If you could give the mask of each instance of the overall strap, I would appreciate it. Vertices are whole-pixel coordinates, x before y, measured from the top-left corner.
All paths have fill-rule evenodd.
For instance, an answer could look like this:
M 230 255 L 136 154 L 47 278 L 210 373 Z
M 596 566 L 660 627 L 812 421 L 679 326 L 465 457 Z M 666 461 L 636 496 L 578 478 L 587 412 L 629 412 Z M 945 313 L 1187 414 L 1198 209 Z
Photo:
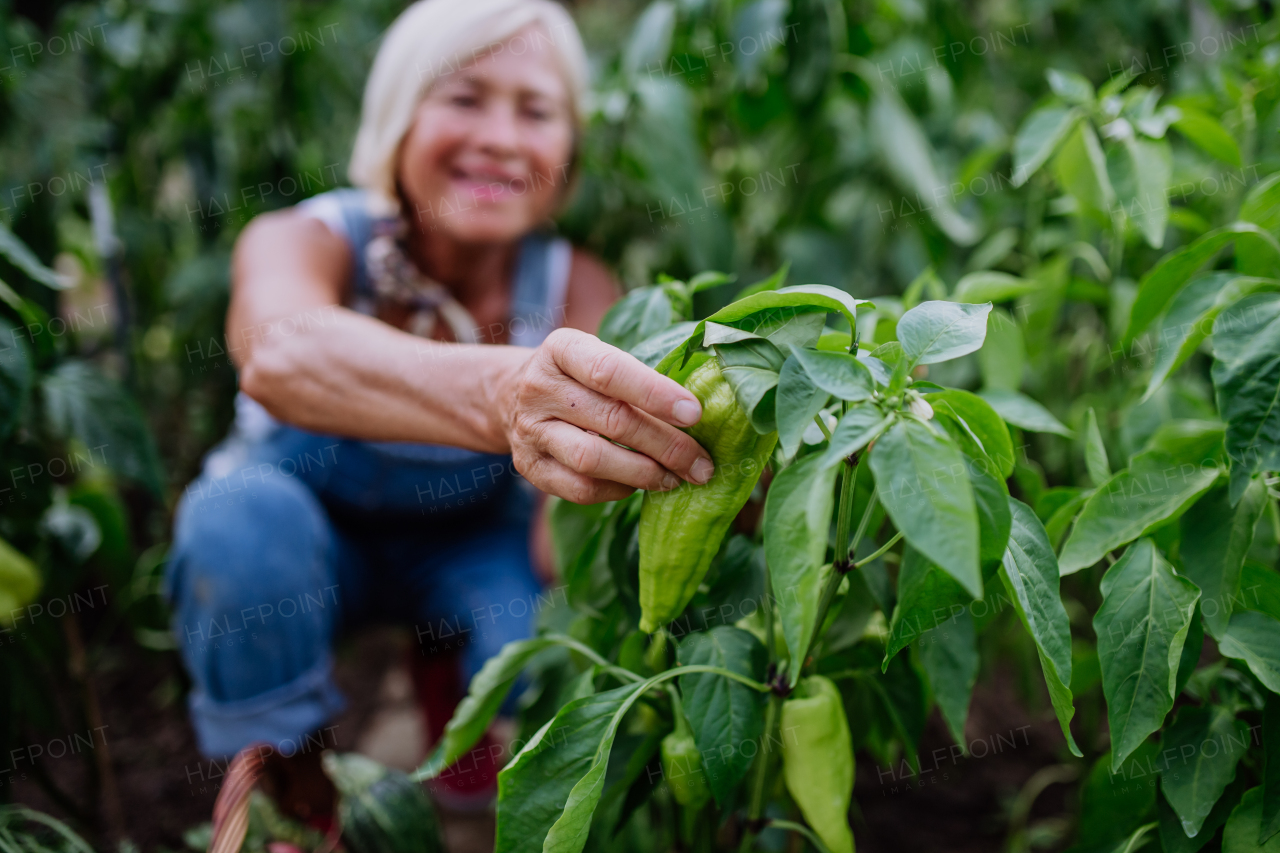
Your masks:
M 300 205 L 308 213 L 322 220 L 334 230 L 344 234 L 353 256 L 352 308 L 362 313 L 373 314 L 375 309 L 375 296 L 365 263 L 365 249 L 372 238 L 389 229 L 393 231 L 397 224 L 394 217 L 375 216 L 368 208 L 366 192 L 360 189 L 344 188 L 324 193 L 307 200 Z
M 567 240 L 536 232 L 524 238 L 521 243 L 513 285 L 511 315 L 508 340 L 512 345 L 535 347 L 564 322 L 566 289 L 571 259 L 571 248 Z

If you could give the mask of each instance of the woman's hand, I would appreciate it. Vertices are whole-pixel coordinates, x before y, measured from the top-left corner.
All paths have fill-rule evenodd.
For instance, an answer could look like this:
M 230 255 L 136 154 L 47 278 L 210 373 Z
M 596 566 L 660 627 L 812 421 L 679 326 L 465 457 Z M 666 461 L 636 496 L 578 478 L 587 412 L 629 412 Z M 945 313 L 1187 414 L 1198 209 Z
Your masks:
M 581 504 L 621 499 L 636 489 L 667 490 L 677 487 L 682 479 L 695 484 L 707 483 L 715 470 L 707 452 L 678 427 L 689 427 L 701 418 L 701 406 L 692 393 L 625 352 L 585 332 L 563 328 L 552 333 L 515 372 L 502 390 L 500 415 L 517 470 L 539 489 Z

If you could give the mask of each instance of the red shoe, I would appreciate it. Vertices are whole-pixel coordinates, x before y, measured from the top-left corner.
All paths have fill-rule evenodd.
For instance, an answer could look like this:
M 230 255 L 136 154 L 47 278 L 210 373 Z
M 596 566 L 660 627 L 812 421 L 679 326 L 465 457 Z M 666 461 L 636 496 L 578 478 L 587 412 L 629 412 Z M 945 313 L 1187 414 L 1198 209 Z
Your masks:
M 427 787 L 436 801 L 447 810 L 468 813 L 484 812 L 492 807 L 497 795 L 497 776 L 502 748 L 487 731 L 475 746 L 437 776 L 427 782 Z M 462 676 L 460 655 L 456 652 L 424 656 L 419 649 L 411 648 L 410 669 L 416 697 L 425 717 L 426 741 L 430 749 L 442 738 L 445 727 L 465 693 Z

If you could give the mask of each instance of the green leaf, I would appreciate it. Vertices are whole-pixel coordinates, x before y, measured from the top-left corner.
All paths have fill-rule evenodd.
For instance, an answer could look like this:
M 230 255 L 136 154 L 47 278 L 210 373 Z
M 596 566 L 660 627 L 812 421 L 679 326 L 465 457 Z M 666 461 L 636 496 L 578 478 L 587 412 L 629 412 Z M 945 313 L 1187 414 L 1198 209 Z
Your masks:
M 1183 830 L 1181 820 L 1164 797 L 1160 798 L 1158 804 L 1159 832 L 1162 849 L 1162 853 L 1196 853 L 1213 839 L 1218 830 L 1224 825 L 1233 809 L 1238 805 L 1247 787 L 1242 777 L 1238 776 L 1227 788 L 1225 792 L 1213 806 L 1199 833 L 1193 838 L 1189 838 Z
M 4 223 L 0 221 L 0 254 L 34 281 L 55 290 L 65 290 L 71 285 L 50 268 L 44 265 L 30 249 Z
M 13 626 L 16 614 L 37 598 L 43 582 L 40 572 L 33 562 L 0 537 L 0 625 Z
M 1094 89 L 1089 80 L 1078 73 L 1050 68 L 1046 72 L 1046 76 L 1052 91 L 1064 100 L 1071 104 L 1082 105 L 1092 102 L 1094 98 Z
M 1184 575 L 1198 586 L 1202 593 L 1201 610 L 1206 629 L 1215 640 L 1221 640 L 1227 629 L 1233 611 L 1233 603 L 1239 594 L 1241 568 L 1252 543 L 1257 522 L 1266 506 L 1266 487 L 1260 479 L 1254 479 L 1237 506 L 1231 506 L 1228 488 L 1212 489 L 1195 504 L 1194 511 L 1183 516 L 1181 523 L 1181 559 Z
M 91 450 L 100 449 L 109 468 L 120 475 L 134 479 L 160 495 L 163 487 L 163 472 L 156 447 L 142 414 L 135 402 L 121 387 L 101 374 L 87 362 L 67 360 L 43 378 L 40 387 L 44 405 L 44 416 L 52 432 L 61 439 L 74 438 Z
M 635 76 L 655 67 L 661 70 L 668 57 L 676 20 L 676 4 L 667 0 L 654 0 L 647 7 L 633 26 L 630 37 L 623 51 L 622 67 L 627 76 Z
M 781 452 L 786 457 L 793 456 L 799 448 L 803 433 L 830 398 L 829 392 L 814 383 L 799 360 L 792 354 L 784 363 L 778 379 L 776 399 L 776 422 Z
M 575 852 L 582 851 L 595 807 L 603 788 L 604 777 L 620 714 L 644 683 L 636 683 L 569 702 L 544 726 L 498 775 L 499 790 L 496 819 L 495 853 Z
M 1068 529 L 1087 500 L 1092 494 L 1094 490 L 1076 490 L 1076 493 L 1055 509 L 1051 515 L 1045 520 L 1045 528 L 1050 542 L 1056 553 L 1062 543 Z
M 881 501 L 894 523 L 910 544 L 958 581 L 975 598 L 982 598 L 982 582 L 979 561 L 979 531 L 976 505 L 963 456 L 951 443 L 935 436 L 931 430 L 918 421 L 906 419 L 899 421 L 879 438 L 869 454 Z
M 1110 551 L 1144 535 L 1163 523 L 1180 517 L 1218 478 L 1220 469 L 1178 462 L 1163 452 L 1153 451 L 1136 456 L 1130 468 L 1119 472 L 1097 488 L 1087 501 L 1061 553 L 1060 568 L 1063 576 L 1093 565 Z
M 1241 594 L 1234 604 L 1248 610 L 1252 610 L 1270 615 L 1274 618 L 1280 619 L 1280 572 L 1265 567 L 1253 562 L 1246 560 L 1241 572 L 1240 583 Z
M 867 125 L 869 136 L 892 177 L 904 191 L 916 193 L 917 200 L 927 199 L 930 206 L 930 218 L 951 241 L 962 246 L 974 245 L 981 237 L 981 228 L 956 210 L 950 198 L 939 194 L 936 190 L 949 184 L 935 166 L 936 158 L 929 141 L 918 120 L 892 86 L 882 84 L 880 75 L 872 71 L 863 75 L 873 90 Z M 864 67 L 870 70 L 874 67 L 864 60 Z
M 1070 686 L 1072 675 L 1072 654 L 1070 624 L 1060 597 L 1058 563 L 1044 528 L 1030 507 L 1010 496 L 1011 527 L 1008 548 L 1002 560 L 1001 577 L 1022 623 L 1035 642 L 1042 669 L 1059 723 L 1072 754 L 1082 755 L 1070 731 L 1070 722 L 1075 712 Z
M 1280 280 L 1239 276 L 1226 272 L 1215 272 L 1197 277 L 1175 296 L 1161 319 L 1157 336 L 1153 372 L 1142 401 L 1149 399 L 1173 371 L 1186 361 L 1209 335 L 1216 319 L 1224 309 L 1247 295 L 1260 291 L 1280 289 Z
M 851 402 L 860 402 L 870 398 L 874 390 L 874 382 L 866 365 L 853 356 L 842 352 L 827 352 L 797 347 L 792 349 L 792 354 L 815 385 L 839 399 Z
M 825 467 L 831 467 L 839 464 L 850 455 L 861 450 L 878 437 L 894 423 L 896 416 L 892 414 L 886 415 L 877 407 L 871 404 L 866 404 L 852 408 L 844 414 L 833 433 L 821 463 Z
M 1080 819 L 1079 850 L 1111 850 L 1115 843 L 1129 835 L 1156 803 L 1156 743 L 1147 742 L 1141 745 L 1115 773 L 1111 769 L 1111 754 L 1107 753 L 1095 762 L 1080 791 Z
M 992 464 L 987 473 L 999 474 L 1000 479 L 1006 479 L 1012 474 L 1015 462 L 1012 444 L 1008 429 L 999 414 L 982 398 L 966 391 L 950 389 L 929 395 L 927 399 L 935 413 L 935 417 L 965 453 L 976 458 L 984 457 Z M 952 423 L 957 429 L 950 429 Z
M 1111 472 L 1105 446 L 1099 428 L 1095 411 L 1092 407 L 1087 411 L 1085 437 L 1086 443 L 1085 452 L 1086 469 L 1091 480 L 1096 484 L 1102 484 L 1111 478 Z
M 1092 126 L 1087 122 L 1080 122 L 1060 150 L 1054 160 L 1054 171 L 1056 180 L 1077 202 L 1082 211 L 1089 211 L 1109 221 L 1115 200 L 1115 192 L 1107 172 L 1106 158 Z
M 709 786 L 717 804 L 722 805 L 745 776 L 752 762 L 753 753 L 749 754 L 744 748 L 746 744 L 758 741 L 763 732 L 765 700 L 759 693 L 733 680 L 711 673 L 695 673 L 679 676 L 684 711 L 702 755 Z M 678 644 L 677 659 L 681 665 L 705 665 L 721 667 L 763 681 L 767 659 L 766 650 L 757 638 L 748 632 L 734 627 L 721 625 L 704 632 L 690 634 Z
M 1175 419 L 1160 424 L 1143 448 L 1143 452 L 1158 451 L 1166 453 L 1176 462 L 1198 463 L 1205 460 L 1220 459 L 1223 455 L 1225 425 L 1220 422 L 1189 419 Z
M 807 284 L 754 293 L 728 305 L 700 322 L 683 346 L 677 347 L 656 366 L 657 371 L 669 376 L 673 366 L 683 362 L 695 350 L 701 347 L 706 323 L 712 322 L 744 329 L 762 335 L 763 322 L 756 315 L 765 315 L 776 323 L 778 317 L 784 322 L 802 315 L 818 312 L 840 312 L 852 328 L 856 328 L 856 314 L 858 306 L 871 304 L 866 300 L 856 299 L 840 289 L 818 284 Z
M 1223 832 L 1222 853 L 1280 853 L 1280 836 L 1271 836 L 1265 843 L 1258 840 L 1264 835 L 1262 822 L 1263 806 L 1263 790 L 1260 785 L 1247 791 L 1228 819 Z
M 1053 105 L 1035 110 L 1024 120 L 1015 137 L 1013 149 L 1013 183 L 1015 187 L 1024 184 L 1054 153 L 1085 114 L 1078 108 Z
M 1179 709 L 1172 724 L 1163 732 L 1161 740 L 1162 754 L 1161 787 L 1164 796 L 1179 817 L 1183 832 L 1190 838 L 1198 835 L 1215 804 L 1234 778 L 1238 761 L 1248 750 L 1251 734 L 1248 724 L 1237 719 L 1230 709 L 1217 705 L 1203 706 L 1185 706 Z
M 966 454 L 964 458 L 975 500 L 979 520 L 980 562 L 985 565 L 1000 561 L 1006 552 L 1011 526 L 1007 487 L 985 470 L 986 463 L 977 461 Z
M 771 309 L 757 314 L 746 320 L 742 321 L 740 325 L 752 329 L 761 336 L 769 340 L 785 352 L 792 347 L 814 347 L 822 335 L 825 325 L 827 314 L 825 310 L 811 306 L 799 308 Z
M 1243 201 L 1237 218 L 1242 221 L 1254 223 L 1273 235 L 1280 235 L 1280 172 L 1264 179 L 1251 188 Z M 1242 235 L 1236 244 L 1236 265 L 1238 270 L 1246 275 L 1261 276 L 1275 276 L 1280 274 L 1280 257 L 1265 240 L 1249 235 Z
M 707 347 L 738 342 L 753 339 L 758 339 L 762 337 L 754 332 L 712 322 L 706 322 L 701 346 Z
M 1223 656 L 1240 660 L 1246 663 L 1253 674 L 1272 692 L 1280 692 L 1280 620 L 1266 614 L 1250 610 L 1233 614 L 1226 632 L 1219 642 L 1219 650 Z
M 736 399 L 750 417 L 755 428 L 763 435 L 776 429 L 774 398 L 780 370 L 785 361 L 781 352 L 769 341 L 762 339 L 748 339 L 739 342 L 717 345 L 715 349 L 716 356 L 720 361 L 724 376 L 734 390 Z
M 965 726 L 971 694 L 978 675 L 979 659 L 973 618 L 967 609 L 963 609 L 942 624 L 924 633 L 919 640 L 920 659 L 933 693 L 954 740 L 963 747 L 967 744 Z
M 1032 432 L 1053 433 L 1069 438 L 1074 437 L 1074 433 L 1049 412 L 1045 407 L 1031 398 L 1016 391 L 993 389 L 984 389 L 978 393 L 1000 416 L 1003 420 L 1012 425 Z
M 1122 202 L 1129 218 L 1136 221 L 1139 229 L 1150 246 L 1158 249 L 1163 245 L 1165 229 L 1169 214 L 1168 190 L 1172 180 L 1172 160 L 1170 146 L 1166 140 L 1150 140 L 1132 136 L 1123 139 L 1123 144 L 1130 159 L 1134 178 L 1135 197 Z
M 1212 374 L 1220 416 L 1226 421 L 1225 448 L 1231 463 L 1231 499 L 1238 500 L 1253 475 L 1259 471 L 1280 470 L 1280 295 L 1267 293 L 1248 296 L 1223 311 L 1214 323 L 1214 358 Z
M 870 304 L 867 300 L 855 299 L 843 290 L 820 284 L 805 284 L 756 293 L 732 303 L 709 316 L 707 320 L 729 325 L 734 325 L 755 314 L 771 309 L 811 307 L 842 314 L 851 327 L 856 327 L 856 313 L 859 305 Z
M 1242 166 L 1241 153 L 1235 140 L 1218 121 L 1207 113 L 1185 107 L 1178 108 L 1181 114 L 1172 124 L 1181 134 L 1207 154 L 1221 161 L 1238 168 Z
M 6 318 L 0 315 L 0 443 L 6 439 L 20 416 L 28 398 L 32 386 L 34 374 L 31 355 L 21 332 Z
M 736 275 L 715 271 L 705 271 L 697 274 L 690 279 L 687 285 L 688 293 L 691 295 L 732 282 L 736 279 Z
M 1261 828 L 1257 840 L 1264 844 L 1280 831 L 1280 696 L 1270 691 L 1266 697 L 1262 718 L 1262 744 L 1264 751 L 1264 759 L 1262 773 L 1262 802 L 1260 822 Z
M 673 232 L 672 237 L 694 269 L 725 268 L 731 264 L 733 235 L 729 220 L 723 213 L 721 199 L 702 195 L 702 188 L 716 185 L 705 162 L 695 118 L 697 107 L 692 90 L 667 74 L 640 73 L 631 78 L 632 99 L 624 121 L 623 155 L 640 169 L 640 190 L 646 199 L 652 220 L 655 201 L 659 217 L 654 223 Z M 697 209 L 697 213 L 689 217 L 689 208 Z M 680 225 L 673 228 L 677 216 Z
M 650 337 L 643 340 L 631 349 L 630 353 L 647 366 L 652 368 L 657 366 L 661 361 L 690 336 L 698 324 L 691 321 L 686 321 L 674 325 Z
M 926 301 L 906 312 L 898 322 L 896 330 L 897 337 L 911 366 L 947 361 L 971 353 L 982 346 L 986 333 L 987 317 L 993 307 L 989 304 L 976 305 L 954 302 Z
M 1254 223 L 1238 221 L 1205 234 L 1189 245 L 1165 256 L 1143 276 L 1139 286 L 1139 291 L 1130 313 L 1128 326 L 1123 337 L 1123 342 L 1128 344 L 1162 313 L 1173 298 L 1187 283 L 1196 271 L 1226 245 L 1242 235 L 1255 235 L 1272 252 L 1276 262 L 1280 262 L 1280 243 L 1269 233 Z
M 838 467 L 822 465 L 822 457 L 815 454 L 806 457 L 781 472 L 770 485 L 764 514 L 765 552 L 781 624 L 792 661 L 804 661 L 814 629 L 824 578 L 823 570 L 834 503 L 834 484 Z M 792 685 L 798 680 L 800 669 L 798 665 L 792 668 Z
M 1037 291 L 1042 285 L 1034 280 L 1021 278 L 1002 272 L 984 270 L 970 273 L 962 277 L 957 283 L 953 296 L 954 302 L 969 303 L 1004 302 Z
M 611 307 L 601 320 L 597 335 L 601 340 L 625 350 L 631 350 L 641 343 L 666 330 L 679 318 L 675 314 L 670 299 L 662 287 L 652 286 L 633 290 Z
M 972 599 L 955 580 L 932 563 L 916 549 L 909 546 L 904 549 L 897 587 L 898 600 L 893 613 L 881 671 L 886 671 L 893 657 L 903 648 L 967 608 Z
M 1026 362 L 1026 350 L 1021 329 L 1005 310 L 997 308 L 989 316 L 987 334 L 983 347 L 978 351 L 978 360 L 984 386 L 990 389 L 1017 391 L 1021 384 Z
M 1152 733 L 1159 729 L 1173 702 L 1179 661 L 1199 592 L 1191 582 L 1178 576 L 1148 538 L 1135 542 L 1107 572 L 1100 583 L 1104 600 L 1093 621 L 1107 707 L 1112 749 L 1112 767 L 1117 768 Z
M 1158 771 L 1156 760 L 1158 749 L 1154 742 L 1146 742 L 1139 747 L 1127 761 L 1123 762 L 1118 772 L 1113 772 L 1110 753 L 1103 755 L 1095 762 L 1082 787 L 1079 850 L 1111 850 L 1115 842 L 1126 837 L 1140 824 L 1156 802 L 1155 776 Z
M 472 678 L 467 695 L 458 706 L 445 728 L 443 736 L 430 755 L 415 773 L 415 778 L 428 779 L 436 776 L 474 746 L 482 737 L 520 673 L 535 655 L 557 643 L 553 640 L 541 637 L 506 643 L 497 655 L 487 660 L 479 672 Z

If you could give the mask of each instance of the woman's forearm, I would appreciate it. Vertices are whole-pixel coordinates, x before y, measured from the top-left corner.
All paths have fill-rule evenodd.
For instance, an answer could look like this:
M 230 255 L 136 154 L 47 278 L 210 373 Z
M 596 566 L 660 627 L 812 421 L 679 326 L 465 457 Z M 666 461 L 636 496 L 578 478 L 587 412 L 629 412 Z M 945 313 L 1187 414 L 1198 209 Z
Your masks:
M 254 341 L 240 372 L 240 388 L 278 418 L 306 430 L 369 440 L 428 442 L 453 445 L 484 452 L 511 452 L 502 416 L 502 399 L 511 377 L 531 355 L 533 350 L 510 346 L 450 344 L 424 340 L 345 308 L 330 306 L 302 317 L 277 320 Z

